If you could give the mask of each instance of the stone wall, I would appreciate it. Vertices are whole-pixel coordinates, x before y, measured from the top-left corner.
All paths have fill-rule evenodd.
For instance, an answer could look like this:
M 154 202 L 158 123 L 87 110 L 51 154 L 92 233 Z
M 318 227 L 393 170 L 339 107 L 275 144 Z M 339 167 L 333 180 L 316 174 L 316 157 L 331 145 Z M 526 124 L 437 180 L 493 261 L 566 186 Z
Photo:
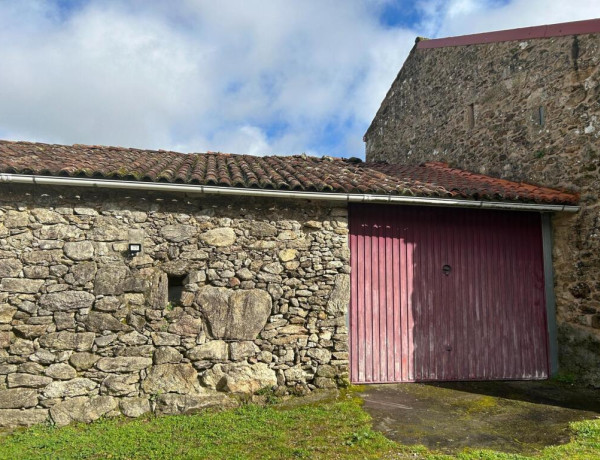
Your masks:
M 424 161 L 444 161 L 456 167 L 513 180 L 541 184 L 580 192 L 582 209 L 577 215 L 556 215 L 554 219 L 555 243 L 555 284 L 560 332 L 560 361 L 562 371 L 575 373 L 587 382 L 600 384 L 600 41 L 600 35 L 581 35 L 521 41 L 420 50 L 414 49 L 394 82 L 365 137 L 367 160 L 418 164 Z
M 349 296 L 349 257 L 346 208 L 317 203 L 243 199 L 192 198 L 181 195 L 160 195 L 1 185 L 0 190 L 0 426 L 27 425 L 48 420 L 61 425 L 74 420 L 90 421 L 103 415 L 188 412 L 207 406 L 229 407 L 237 402 L 232 394 L 251 393 L 267 386 L 280 393 L 335 387 L 347 378 L 348 356 L 346 313 Z M 128 243 L 143 243 L 143 252 L 133 257 L 128 253 Z

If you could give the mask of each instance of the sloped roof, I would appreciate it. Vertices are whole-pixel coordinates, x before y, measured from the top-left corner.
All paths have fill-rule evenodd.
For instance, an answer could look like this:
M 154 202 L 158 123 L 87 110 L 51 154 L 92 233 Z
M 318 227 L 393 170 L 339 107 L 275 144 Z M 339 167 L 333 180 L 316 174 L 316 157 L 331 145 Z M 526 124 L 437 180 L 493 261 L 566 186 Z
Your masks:
M 543 203 L 551 203 L 572 204 L 577 203 L 579 197 L 575 194 L 553 189 L 520 182 L 516 182 L 449 167 L 445 162 L 429 162 L 417 167 L 383 163 L 371 163 L 371 168 L 382 172 L 388 175 L 396 177 L 404 177 L 409 176 L 414 180 L 426 183 L 434 183 L 442 187 L 456 197 L 479 199 L 490 199 L 492 198 L 513 201 L 531 201 Z
M 507 201 L 547 204 L 577 204 L 578 196 L 572 193 L 499 179 L 448 167 L 440 163 L 429 163 L 418 166 L 397 165 L 382 163 L 364 163 L 359 160 L 328 157 L 317 158 L 304 155 L 262 157 L 209 152 L 187 154 L 169 151 L 101 146 L 77 145 L 72 146 L 0 140 L 0 173 L 157 182 L 282 190 L 417 196 L 422 197 L 448 197 L 472 200 Z
M 578 35 L 600 33 L 600 19 L 589 19 L 591 20 L 578 21 L 520 28 L 457 36 L 434 39 L 417 39 L 416 49 L 426 49 L 492 43 L 507 41 L 524 40 L 555 37 L 570 35 Z

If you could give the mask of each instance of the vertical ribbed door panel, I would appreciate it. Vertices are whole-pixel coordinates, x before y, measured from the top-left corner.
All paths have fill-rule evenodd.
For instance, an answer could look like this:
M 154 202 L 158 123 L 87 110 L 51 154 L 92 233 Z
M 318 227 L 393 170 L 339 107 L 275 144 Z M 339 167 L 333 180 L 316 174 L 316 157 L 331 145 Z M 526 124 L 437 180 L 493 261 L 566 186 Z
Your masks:
M 381 205 L 350 205 L 351 286 L 350 329 L 351 380 L 356 383 L 462 380 L 530 379 L 547 378 L 548 360 L 540 215 L 535 213 Z

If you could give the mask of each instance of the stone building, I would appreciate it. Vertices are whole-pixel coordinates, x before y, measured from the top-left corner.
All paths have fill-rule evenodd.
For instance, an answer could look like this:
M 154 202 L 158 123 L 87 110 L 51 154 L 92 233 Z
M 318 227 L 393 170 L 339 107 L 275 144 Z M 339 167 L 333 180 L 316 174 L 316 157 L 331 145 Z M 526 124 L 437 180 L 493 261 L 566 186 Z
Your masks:
M 192 154 L 92 146 L 68 146 L 0 141 L 0 425 L 27 425 L 48 420 L 62 424 L 118 414 L 136 416 L 149 411 L 166 414 L 187 413 L 208 406 L 230 407 L 238 402 L 232 395 L 252 393 L 266 387 L 281 393 L 299 393 L 353 382 L 443 380 L 447 374 L 422 371 L 424 341 L 430 340 L 422 312 L 429 308 L 432 329 L 446 313 L 420 297 L 435 280 L 473 286 L 484 279 L 487 287 L 498 290 L 516 273 L 531 301 L 516 305 L 539 323 L 521 333 L 526 347 L 490 335 L 469 340 L 491 361 L 492 349 L 503 350 L 499 361 L 512 363 L 510 368 L 490 368 L 465 348 L 467 336 L 456 340 L 456 354 L 440 339 L 435 354 L 475 364 L 464 378 L 545 378 L 549 372 L 547 358 L 552 352 L 552 332 L 543 321 L 552 296 L 544 288 L 543 235 L 539 212 L 576 212 L 578 195 L 455 170 L 436 163 L 417 166 L 390 165 L 322 157 L 258 157 L 224 154 Z M 497 266 L 472 251 L 472 239 L 479 247 L 527 253 L 518 265 Z M 492 298 L 466 301 L 466 305 L 489 304 L 489 318 L 512 328 L 523 322 L 518 308 L 509 318 Z M 440 260 L 442 235 L 455 235 L 451 248 L 466 244 L 473 260 Z M 485 333 L 472 316 L 461 321 L 452 315 L 456 331 L 464 327 Z M 421 233 L 438 249 L 429 256 L 421 251 Z M 513 235 L 515 225 L 530 229 L 529 236 Z M 435 267 L 426 281 L 417 267 Z M 380 222 L 397 213 L 405 213 L 394 221 Z M 410 237 L 401 233 L 419 224 Z M 401 348 L 402 339 L 415 342 Z M 415 282 L 407 287 L 405 275 Z M 509 360 L 518 353 L 520 362 Z
M 555 214 L 552 219 L 554 238 L 554 284 L 557 306 L 561 371 L 600 385 L 600 101 L 600 20 L 586 21 L 431 40 L 419 39 L 392 85 L 365 136 L 367 161 L 415 164 L 427 161 L 442 161 L 459 168 L 508 179 L 570 190 L 581 194 L 581 211 L 575 214 Z

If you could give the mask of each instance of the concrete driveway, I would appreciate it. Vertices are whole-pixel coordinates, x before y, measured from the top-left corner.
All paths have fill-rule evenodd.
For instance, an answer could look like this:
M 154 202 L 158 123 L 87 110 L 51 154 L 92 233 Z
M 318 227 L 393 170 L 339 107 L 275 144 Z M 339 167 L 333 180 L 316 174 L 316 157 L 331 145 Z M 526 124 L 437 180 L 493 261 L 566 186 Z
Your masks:
M 364 409 L 373 417 L 375 429 L 382 432 L 389 438 L 406 445 L 423 444 L 429 448 L 447 452 L 456 452 L 467 448 L 487 448 L 507 452 L 531 454 L 548 445 L 568 442 L 570 434 L 568 427 L 569 422 L 600 417 L 600 391 L 547 381 L 516 382 L 463 382 L 457 383 L 368 385 L 360 395 L 364 401 Z

